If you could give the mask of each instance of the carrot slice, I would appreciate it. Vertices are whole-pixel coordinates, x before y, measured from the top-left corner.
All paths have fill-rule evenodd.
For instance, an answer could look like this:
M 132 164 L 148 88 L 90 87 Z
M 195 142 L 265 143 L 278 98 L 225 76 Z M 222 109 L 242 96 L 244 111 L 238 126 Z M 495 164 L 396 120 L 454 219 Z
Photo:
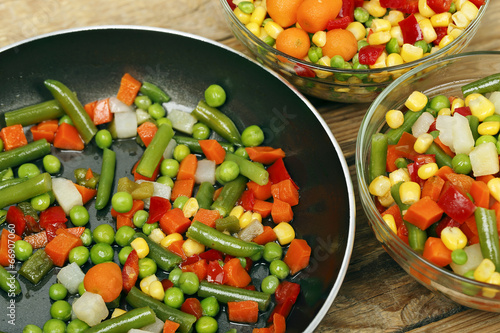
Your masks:
M 247 147 L 245 148 L 251 160 L 257 162 L 265 164 L 270 164 L 281 158 L 285 158 L 285 152 L 280 148 L 275 148 L 264 146 L 259 146 L 257 147 Z
M 423 197 L 418 201 L 410 206 L 404 216 L 404 220 L 409 222 L 423 230 L 425 230 L 432 224 L 440 220 L 444 212 L 438 205 L 436 202 L 429 197 Z
M 11 249 L 12 249 L 12 245 L 9 247 L 9 244 L 11 244 L 16 241 L 21 239 L 21 237 L 9 231 L 8 229 L 4 228 L 2 231 L 0 238 L 0 265 L 4 266 L 8 266 L 15 263 L 15 261 L 11 254 L 9 252 L 9 248 Z
M 111 122 L 113 119 L 113 115 L 111 112 L 109 102 L 109 98 L 105 98 L 107 99 L 100 100 L 95 104 L 93 112 L 93 116 L 92 120 L 96 126 L 99 125 Z
M 213 140 L 209 139 L 210 140 L 200 140 L 198 141 L 203 152 L 207 159 L 215 161 L 216 164 L 220 164 L 224 161 L 226 152 L 224 149 L 217 140 Z
M 228 312 L 228 316 L 230 321 L 242 323 L 256 323 L 258 319 L 258 304 L 256 301 L 248 300 L 247 301 L 231 302 L 227 302 Z
M 173 253 L 179 256 L 184 260 L 187 258 L 182 248 L 182 246 L 184 242 L 184 240 L 180 240 L 172 243 L 168 246 L 168 249 Z
M 92 168 L 88 168 L 85 176 L 85 180 L 88 180 L 94 177 L 93 173 L 91 169 Z
M 196 155 L 192 154 L 189 154 L 182 160 L 179 166 L 179 168 L 177 176 L 177 180 L 179 180 L 194 179 L 198 163 Z
M 444 180 L 447 181 L 448 179 L 448 175 L 454 173 L 454 171 L 451 167 L 447 166 L 444 166 L 440 168 L 436 174 L 436 176 L 438 176 Z
M 39 130 L 48 131 L 55 133 L 57 131 L 59 124 L 58 120 L 56 119 L 52 119 L 54 120 L 47 120 L 40 122 L 37 126 Z
M 275 199 L 272 205 L 272 208 L 271 213 L 273 221 L 277 224 L 281 222 L 290 222 L 293 218 L 293 212 L 289 203 L 282 201 L 278 199 Z
M 439 238 L 433 237 L 429 237 L 426 241 L 424 246 L 423 257 L 438 266 L 444 267 L 450 264 L 452 260 L 451 257 L 451 251 L 444 245 L 443 241 Z
M 33 249 L 37 249 L 45 247 L 48 242 L 48 241 L 45 229 L 43 231 L 27 236 L 23 239 L 27 242 L 32 245 Z
M 252 241 L 260 245 L 264 245 L 270 242 L 274 242 L 277 238 L 275 231 L 271 227 L 267 226 L 264 226 L 264 231 L 259 235 L 255 237 Z
M 266 201 L 256 199 L 252 208 L 253 211 L 259 213 L 264 218 L 268 217 L 272 210 L 273 204 L 273 203 Z
M 439 199 L 439 197 L 445 183 L 445 181 L 441 178 L 437 176 L 433 176 L 431 177 L 425 181 L 424 186 L 423 185 L 421 196 L 423 197 L 427 196 L 431 198 L 432 200 L 437 202 Z
M 163 330 L 162 332 L 165 333 L 175 333 L 181 324 L 174 322 L 167 319 L 164 323 Z
M 98 101 L 94 101 L 89 103 L 88 103 L 84 105 L 84 108 L 86 112 L 92 120 L 93 122 L 94 114 L 94 110 L 96 105 Z
M 247 286 L 251 282 L 251 278 L 245 269 L 241 264 L 240 260 L 237 258 L 231 258 L 228 262 L 224 264 L 223 269 L 225 276 L 225 284 L 239 288 L 243 288 Z
M 195 180 L 193 179 L 178 179 L 174 182 L 174 186 L 172 190 L 171 196 L 171 200 L 174 201 L 177 197 L 182 196 L 191 197 L 193 190 L 195 182 Z
M 221 217 L 220 213 L 216 210 L 212 210 L 201 208 L 196 212 L 196 213 L 193 218 L 193 221 L 198 221 L 211 227 L 214 228 L 216 223 L 215 223 L 217 219 L 221 218 Z
M 134 228 L 134 225 L 131 218 L 127 216 L 121 214 L 116 217 L 117 221 L 116 222 L 116 226 L 117 230 L 124 226 L 128 226 Z
M 184 214 L 180 208 L 175 208 L 168 211 L 161 217 L 160 222 L 160 226 L 163 231 L 167 234 L 178 233 L 184 233 L 188 228 L 191 224 L 191 220 L 185 217 Z
M 74 248 L 83 244 L 80 238 L 65 230 L 66 229 L 61 229 L 62 231 L 53 239 L 46 245 L 45 250 L 47 254 L 53 261 L 56 266 L 61 267 L 63 266 L 69 255 L 69 252 Z
M 284 316 L 278 313 L 274 313 L 273 316 L 273 325 L 274 333 L 285 333 L 286 331 L 286 320 Z
M 474 200 L 474 202 L 477 206 L 485 208 L 489 208 L 490 206 L 490 192 L 488 186 L 484 182 L 478 181 L 473 181 L 469 192 Z
M 267 200 L 268 199 L 272 196 L 271 189 L 272 184 L 269 180 L 266 185 L 260 185 L 256 183 L 253 181 L 249 181 L 247 184 L 248 189 L 252 191 L 254 194 L 255 199 L 263 200 Z
M 3 141 L 5 150 L 11 150 L 28 144 L 27 140 L 23 130 L 23 126 L 19 124 L 15 124 L 17 125 L 13 125 L 5 127 L 0 130 L 0 137 Z
M 146 147 L 148 147 L 152 140 L 158 129 L 156 125 L 151 122 L 147 121 L 146 121 L 137 128 L 137 132 L 142 141 Z
M 46 139 L 48 143 L 53 143 L 54 138 L 55 134 L 54 132 L 44 130 L 40 130 L 38 126 L 32 126 L 30 129 L 31 132 L 33 137 L 33 141 L 41 140 L 42 139 Z
M 455 155 L 455 153 L 446 145 L 437 137 L 434 141 L 445 153 L 451 157 L 454 157 Z
M 279 200 L 284 201 L 293 206 L 297 205 L 299 202 L 299 195 L 298 191 L 295 187 L 290 179 L 286 179 L 276 184 L 272 184 L 271 188 L 271 192 L 274 198 Z
M 448 181 L 460 189 L 463 193 L 467 193 L 469 192 L 471 187 L 474 180 L 473 178 L 467 175 L 454 173 L 450 173 L 447 175 Z
M 311 253 L 311 248 L 304 239 L 296 239 L 298 238 L 292 240 L 283 261 L 289 266 L 291 275 L 295 275 L 294 274 L 308 266 Z
M 117 99 L 128 105 L 132 105 L 140 89 L 142 84 L 128 73 L 125 73 L 121 79 L 121 82 L 119 90 L 117 94 Z
M 144 180 L 155 181 L 159 173 L 161 164 L 161 160 L 158 164 L 151 177 L 146 177 L 136 172 L 137 167 L 140 161 L 137 161 L 132 170 L 132 174 L 134 175 L 134 181 L 140 180 Z
M 104 262 L 96 265 L 90 268 L 85 275 L 84 280 L 84 286 L 86 291 L 99 294 L 103 298 L 104 302 L 110 302 L 116 299 L 121 293 L 123 286 L 122 270 L 120 268 L 115 262 Z
M 85 204 L 89 201 L 96 196 L 97 190 L 95 189 L 88 188 L 75 183 L 74 184 L 79 193 L 81 194 L 82 198 L 83 204 Z
M 133 205 L 130 211 L 124 213 L 120 213 L 116 212 L 117 211 L 112 208 L 111 211 L 111 215 L 112 217 L 116 217 L 120 215 L 122 215 L 132 219 L 134 215 L 137 211 L 142 210 L 144 207 L 144 201 L 142 200 L 133 200 Z
M 54 139 L 54 147 L 61 149 L 80 150 L 84 150 L 84 143 L 75 127 L 66 123 L 62 123 L 59 127 Z

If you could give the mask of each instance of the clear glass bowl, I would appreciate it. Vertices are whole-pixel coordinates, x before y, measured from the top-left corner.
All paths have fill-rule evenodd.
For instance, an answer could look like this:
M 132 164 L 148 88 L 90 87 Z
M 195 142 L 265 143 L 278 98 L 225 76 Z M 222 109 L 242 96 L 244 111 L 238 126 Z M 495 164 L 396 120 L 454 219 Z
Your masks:
M 432 96 L 438 94 L 461 96 L 460 86 L 500 71 L 500 52 L 486 52 L 466 53 L 432 61 L 413 69 L 396 80 L 383 91 L 372 104 L 368 110 L 361 124 L 357 139 L 356 156 L 356 170 L 361 202 L 371 227 L 383 247 L 403 269 L 428 289 L 446 296 L 456 302 L 469 307 L 494 312 L 500 312 L 500 286 L 496 286 L 471 280 L 455 274 L 450 270 L 444 269 L 434 265 L 416 253 L 393 233 L 381 217 L 369 192 L 367 183 L 371 136 L 381 130 L 385 124 L 385 113 L 392 109 L 402 109 L 405 101 L 410 93 L 416 90 Z
M 368 70 L 348 70 L 316 65 L 306 61 L 291 57 L 275 49 L 264 42 L 252 33 L 237 19 L 228 3 L 229 0 L 220 0 L 226 20 L 235 37 L 255 56 L 257 60 L 280 74 L 303 93 L 311 96 L 326 100 L 350 103 L 362 103 L 371 102 L 395 79 L 416 66 L 444 56 L 460 53 L 469 43 L 474 36 L 485 13 L 490 0 L 486 0 L 485 5 L 481 7 L 477 17 L 460 36 L 447 46 L 435 53 L 416 61 L 393 67 Z M 353 75 L 345 82 L 335 79 L 335 74 L 348 74 L 369 75 L 366 83 Z M 283 57 L 286 61 L 279 60 L 278 56 Z M 307 77 L 312 74 L 315 77 Z M 298 76 L 297 72 L 303 74 Z

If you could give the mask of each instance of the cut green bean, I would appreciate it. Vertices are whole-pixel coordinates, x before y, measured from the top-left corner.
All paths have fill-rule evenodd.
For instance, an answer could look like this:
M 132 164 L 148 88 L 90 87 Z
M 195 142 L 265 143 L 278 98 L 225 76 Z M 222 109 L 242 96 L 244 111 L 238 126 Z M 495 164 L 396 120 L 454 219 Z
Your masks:
M 154 323 L 156 320 L 155 312 L 148 306 L 139 308 L 133 309 L 117 317 L 112 318 L 104 321 L 90 328 L 89 328 L 84 332 L 89 333 L 116 333 L 127 332 L 132 329 L 139 329 L 143 327 Z
M 476 116 L 472 115 L 471 115 L 466 116 L 466 117 L 469 123 L 469 126 L 471 130 L 471 131 L 475 142 L 480 136 L 478 132 L 479 120 Z
M 474 216 L 476 221 L 478 232 L 480 246 L 483 257 L 491 260 L 495 265 L 495 270 L 500 273 L 500 249 L 495 210 L 491 210 L 480 207 L 475 208 Z
M 228 215 L 234 206 L 237 201 L 240 197 L 245 189 L 247 181 L 247 179 L 240 175 L 234 180 L 225 184 L 221 192 L 215 201 L 211 206 L 211 209 L 216 209 L 224 217 Z
M 66 114 L 70 117 L 72 121 L 85 143 L 89 143 L 97 131 L 97 129 L 93 122 L 74 93 L 67 87 L 59 81 L 51 80 L 45 80 L 44 83 L 46 87 L 61 105 Z
M 115 152 L 107 148 L 103 149 L 103 158 L 102 162 L 100 178 L 98 187 L 97 192 L 95 206 L 97 210 L 103 209 L 108 203 L 110 198 L 114 180 L 116 160 L 116 156 Z
M 172 127 L 167 124 L 164 124 L 159 127 L 151 142 L 144 152 L 144 153 L 137 167 L 136 172 L 146 177 L 152 177 L 156 168 L 160 162 L 163 154 L 168 144 L 172 138 L 174 134 Z
M 193 153 L 198 153 L 202 154 L 203 152 L 200 145 L 198 140 L 190 137 L 178 135 L 174 135 L 173 138 L 179 145 L 182 144 L 186 145 L 190 150 Z M 227 152 L 234 152 L 235 150 L 233 145 L 229 143 L 219 141 L 219 143 L 226 151 Z
M 210 209 L 210 207 L 213 203 L 213 197 L 215 190 L 215 189 L 211 183 L 207 182 L 202 182 L 199 187 L 196 195 L 196 199 L 200 208 L 209 209 Z
M 149 237 L 142 233 L 135 233 L 132 239 L 143 238 L 147 242 L 149 249 L 149 253 L 147 256 L 155 261 L 157 266 L 161 269 L 165 271 L 170 271 L 182 262 L 182 258 L 168 250 L 159 245 L 150 239 Z
M 38 104 L 22 108 L 17 110 L 11 111 L 5 113 L 5 121 L 7 126 L 9 126 L 17 124 L 21 124 L 22 126 L 26 126 L 34 124 L 47 120 L 56 119 L 61 117 L 65 114 L 60 104 L 57 100 L 52 100 L 44 102 Z
M 386 163 L 388 144 L 388 139 L 386 135 L 382 133 L 377 133 L 372 135 L 371 142 L 371 149 L 369 169 L 369 179 L 370 183 L 377 177 L 385 174 L 386 170 Z
M 24 263 L 18 273 L 27 279 L 32 283 L 36 284 L 51 270 L 54 264 L 50 257 L 46 253 L 43 249 L 39 249 L 26 261 Z
M 52 190 L 52 180 L 50 174 L 46 173 L 43 173 L 25 181 L 18 184 L 7 187 L 0 190 L 0 208 L 1 208 L 24 201 L 36 196 L 47 192 Z
M 500 91 L 500 73 L 496 73 L 465 85 L 461 88 L 464 98 L 473 93 L 485 94 L 496 91 Z
M 259 185 L 266 185 L 269 180 L 269 175 L 267 171 L 263 168 L 257 165 L 253 162 L 235 154 L 231 153 L 226 153 L 225 161 L 232 161 L 238 164 L 240 170 L 240 174 L 255 182 Z
M 29 162 L 33 161 L 46 155 L 51 153 L 51 145 L 45 139 L 41 139 L 27 144 L 27 145 L 10 150 L 6 151 L 0 153 L 0 170 L 10 167 L 14 167 Z
M 209 106 L 206 102 L 200 101 L 195 109 L 191 114 L 199 121 L 205 124 L 225 139 L 231 143 L 242 147 L 241 136 L 236 126 L 232 120 L 226 115 L 217 109 Z
M 432 143 L 425 153 L 427 154 L 431 154 L 435 155 L 436 162 L 438 166 L 438 167 L 449 166 L 447 167 L 452 167 L 452 157 L 445 153 L 442 148 L 437 145 L 436 143 L 432 142 Z
M 2 266 L 0 266 L 0 288 L 3 290 L 11 297 L 10 295 L 17 295 L 21 293 L 21 287 L 19 281 Z
M 404 123 L 399 127 L 395 129 L 391 129 L 386 133 L 388 140 L 388 144 L 391 145 L 396 144 L 399 140 L 404 132 L 410 132 L 413 125 L 423 112 L 426 112 L 423 110 L 421 111 L 416 112 L 410 111 L 406 112 L 404 116 Z
M 167 93 L 157 86 L 151 83 L 147 82 L 143 82 L 141 87 L 139 91 L 143 94 L 149 97 L 153 102 L 162 104 L 167 102 L 171 100 Z
M 0 183 L 0 190 L 1 190 L 8 187 L 19 184 L 29 179 L 27 178 L 14 178 L 12 179 L 5 180 L 1 182 Z
M 204 298 L 212 296 L 216 297 L 219 302 L 224 303 L 232 302 L 245 301 L 249 300 L 257 302 L 259 310 L 264 311 L 268 308 L 270 301 L 271 295 L 266 293 L 223 285 L 212 283 L 205 281 L 201 281 L 198 292 L 198 297 Z

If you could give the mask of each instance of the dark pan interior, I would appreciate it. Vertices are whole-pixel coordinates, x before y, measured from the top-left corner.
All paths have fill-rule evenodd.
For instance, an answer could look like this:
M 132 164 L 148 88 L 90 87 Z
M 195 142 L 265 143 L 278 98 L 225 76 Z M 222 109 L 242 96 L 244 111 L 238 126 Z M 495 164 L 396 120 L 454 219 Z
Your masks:
M 294 180 L 300 187 L 301 203 L 294 208 L 294 226 L 298 237 L 307 239 L 312 248 L 311 267 L 289 279 L 301 284 L 303 290 L 287 322 L 289 332 L 304 332 L 325 304 L 333 288 L 352 248 L 354 204 L 350 195 L 350 179 L 329 136 L 307 104 L 293 91 L 278 78 L 246 58 L 212 43 L 173 32 L 119 27 L 105 29 L 92 29 L 53 35 L 21 44 L 0 53 L 0 112 L 5 112 L 53 98 L 43 86 L 43 81 L 48 78 L 61 81 L 74 90 L 83 104 L 97 99 L 116 95 L 122 75 L 127 72 L 141 81 L 148 81 L 163 87 L 176 103 L 192 107 L 202 98 L 205 88 L 214 83 L 222 85 L 228 94 L 227 103 L 220 109 L 234 120 L 240 130 L 255 123 L 264 129 L 266 136 L 265 145 L 280 147 L 287 153 L 285 163 Z M 56 279 L 57 270 L 53 270 L 41 283 L 34 286 L 20 276 L 23 293 L 15 299 L 16 312 L 15 327 L 6 322 L 11 319 L 3 315 L 0 318 L 0 331 L 20 332 L 25 325 L 32 323 L 42 327 L 44 322 L 50 318 L 48 288 Z M 89 167 L 100 171 L 101 151 L 92 143 L 83 153 L 52 151 L 63 160 L 64 168 L 63 176 L 73 180 L 72 170 L 77 167 Z M 132 140 L 112 143 L 118 158 L 116 179 L 131 175 L 131 168 L 143 151 Z M 90 228 L 102 223 L 113 223 L 108 211 L 96 213 L 92 202 L 89 209 L 91 216 Z M 220 333 L 235 327 L 240 332 L 251 332 L 251 328 L 228 322 L 224 312 L 219 315 Z M 258 286 L 268 270 L 261 264 L 251 272 Z M 257 326 L 264 327 L 269 311 L 262 315 Z M 4 292 L 0 292 L 0 299 L 10 301 Z

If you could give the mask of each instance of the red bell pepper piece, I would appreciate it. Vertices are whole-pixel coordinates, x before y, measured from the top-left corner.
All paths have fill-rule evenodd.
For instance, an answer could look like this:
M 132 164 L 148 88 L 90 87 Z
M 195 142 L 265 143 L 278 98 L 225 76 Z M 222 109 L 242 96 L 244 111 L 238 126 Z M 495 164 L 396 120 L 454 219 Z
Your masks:
M 41 228 L 46 229 L 49 225 L 65 223 L 67 222 L 67 218 L 65 213 L 63 209 L 59 206 L 53 206 L 40 213 L 39 224 Z
M 343 0 L 341 9 L 338 15 L 338 18 L 350 17 L 352 23 L 354 20 L 354 11 L 356 7 L 355 1 L 353 0 Z
M 466 106 L 465 107 L 461 107 L 455 108 L 455 109 L 454 113 L 458 113 L 465 117 L 469 115 L 472 115 L 470 108 L 471 107 Z
M 171 205 L 170 201 L 166 199 L 161 197 L 154 196 L 150 198 L 149 218 L 148 216 L 147 224 L 151 224 L 157 222 L 158 222 L 165 213 L 170 210 L 171 206 Z
M 401 8 L 405 6 L 406 2 L 406 0 L 380 0 L 380 6 L 384 8 Z
M 434 121 L 430 126 L 428 131 L 426 132 L 429 133 L 430 133 L 437 130 L 436 125 L 437 120 L 434 120 Z
M 184 266 L 193 264 L 197 262 L 201 259 L 199 255 L 195 254 L 187 258 L 182 262 L 180 266 Z
M 201 318 L 202 316 L 202 309 L 201 304 L 199 300 L 195 298 L 187 298 L 184 302 L 181 307 L 181 311 L 187 313 L 194 315 L 197 319 Z
M 31 215 L 27 215 L 23 218 L 25 218 L 26 224 L 25 232 L 28 234 L 31 234 L 40 232 L 41 230 L 39 225 Z
M 416 182 L 422 187 L 425 181 L 418 176 L 418 170 L 422 165 L 430 163 L 435 163 L 435 156 L 433 155 L 428 154 L 426 155 L 420 155 L 415 158 L 415 162 L 408 165 L 408 171 L 410 175 L 411 181 Z
M 449 227 L 460 227 L 461 225 L 462 224 L 454 220 L 450 217 L 449 216 L 445 216 L 437 225 L 435 230 L 438 237 L 441 237 L 441 233 L 444 228 Z
M 26 221 L 24 215 L 24 214 L 20 208 L 16 206 L 11 206 L 8 210 L 6 216 L 6 222 L 9 224 L 13 224 L 14 226 L 15 234 L 19 236 L 22 236 L 26 228 Z
M 341 18 L 331 19 L 327 22 L 326 30 L 340 29 L 346 29 L 349 24 L 354 21 L 352 20 L 350 16 L 345 16 Z
M 207 260 L 208 262 L 212 261 L 223 260 L 223 256 L 221 252 L 214 249 L 210 249 L 210 250 L 204 252 L 199 255 L 200 258 L 203 259 Z
M 447 35 L 447 27 L 435 27 L 434 29 L 437 35 L 437 38 L 433 42 L 434 45 L 439 45 L 439 44 L 443 37 Z
M 214 260 L 215 261 L 210 261 L 207 268 L 207 274 L 206 278 L 208 282 L 219 284 L 223 284 L 224 282 L 224 272 L 222 267 L 219 262 Z
M 398 237 L 405 243 L 408 245 L 409 245 L 408 235 L 408 231 L 404 223 L 398 227 L 397 232 Z
M 161 281 L 163 289 L 166 291 L 168 289 L 174 286 L 173 282 L 168 279 L 162 279 Z
M 483 0 L 468 0 L 471 2 L 479 9 L 483 4 L 484 6 L 485 1 Z
M 382 45 L 369 45 L 362 47 L 359 51 L 359 63 L 365 65 L 373 65 L 375 64 L 377 60 L 383 52 L 386 46 Z
M 450 5 L 451 7 L 452 0 L 427 0 L 427 4 L 431 9 L 437 13 L 439 13 L 448 12 L 450 9 Z
M 283 281 L 277 288 L 275 292 L 275 297 L 277 304 L 272 313 L 268 321 L 272 321 L 272 316 L 273 318 L 274 313 L 278 313 L 286 318 L 290 312 L 292 307 L 296 301 L 298 296 L 300 292 L 300 286 L 299 284 L 287 281 Z
M 254 192 L 251 190 L 245 190 L 241 196 L 238 201 L 238 205 L 241 205 L 245 211 L 250 211 L 252 210 L 255 203 L 255 201 Z
M 199 280 L 200 281 L 205 280 L 207 275 L 207 271 L 208 265 L 205 259 L 202 259 L 187 265 L 181 265 L 181 270 L 184 272 L 192 272 L 196 274 Z
M 297 63 L 294 67 L 294 69 L 295 73 L 299 76 L 306 77 L 314 78 L 316 76 L 315 72 L 311 69 L 302 65 L 298 64 Z
M 285 166 L 282 158 L 281 158 L 277 160 L 276 160 L 272 165 L 267 168 L 267 170 L 269 174 L 269 180 L 270 180 L 272 184 L 276 184 L 284 180 L 288 179 L 292 180 L 293 184 L 298 190 L 299 188 L 292 179 L 287 170 Z
M 418 41 L 423 39 L 423 34 L 421 29 L 414 15 L 413 14 L 398 23 L 401 29 L 403 37 L 404 43 L 414 44 Z
M 123 289 L 128 293 L 131 289 L 136 283 L 139 276 L 139 260 L 137 252 L 133 249 L 128 256 L 123 267 L 122 271 Z
M 406 0 L 403 6 L 401 7 L 396 8 L 406 14 L 414 14 L 419 12 L 418 5 L 418 0 Z
M 61 228 L 65 229 L 67 228 L 66 224 L 62 223 L 58 223 L 54 224 L 51 224 L 47 226 L 46 231 L 47 241 L 49 242 L 54 239 L 57 235 L 57 230 Z
M 476 207 L 469 198 L 469 197 L 460 191 L 455 185 L 449 184 L 449 186 L 445 186 L 438 202 L 438 205 L 447 215 L 461 224 L 466 220 L 473 214 Z

